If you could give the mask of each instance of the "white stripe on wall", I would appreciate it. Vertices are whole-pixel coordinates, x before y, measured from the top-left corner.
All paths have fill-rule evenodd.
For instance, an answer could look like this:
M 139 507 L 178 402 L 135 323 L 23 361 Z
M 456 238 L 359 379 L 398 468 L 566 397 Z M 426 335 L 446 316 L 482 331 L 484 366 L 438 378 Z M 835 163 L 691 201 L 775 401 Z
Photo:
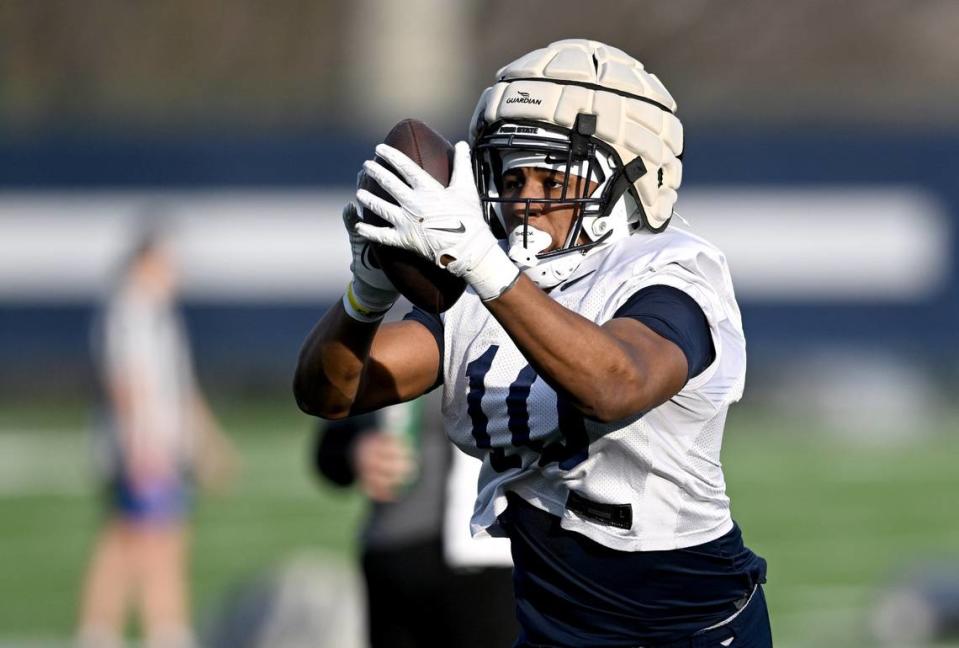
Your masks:
M 950 218 L 936 198 L 920 189 L 907 187 L 853 188 L 768 189 L 701 189 L 683 193 L 679 206 L 680 213 L 692 222 L 694 231 L 717 244 L 728 256 L 738 295 L 761 300 L 819 299 L 848 301 L 869 300 L 911 301 L 937 292 L 949 279 L 953 241 Z
M 349 278 L 349 250 L 338 213 L 350 191 L 314 191 L 80 192 L 74 193 L 0 192 L 0 300 L 53 301 L 95 298 L 105 287 L 112 269 L 129 244 L 136 216 L 148 205 L 161 205 L 172 224 L 186 297 L 211 301 L 314 301 L 337 296 Z M 684 190 L 679 208 L 692 230 L 717 244 L 727 254 L 740 297 L 765 300 L 803 299 L 909 301 L 935 293 L 949 279 L 952 233 L 948 216 L 933 196 L 913 188 L 752 189 L 747 187 Z

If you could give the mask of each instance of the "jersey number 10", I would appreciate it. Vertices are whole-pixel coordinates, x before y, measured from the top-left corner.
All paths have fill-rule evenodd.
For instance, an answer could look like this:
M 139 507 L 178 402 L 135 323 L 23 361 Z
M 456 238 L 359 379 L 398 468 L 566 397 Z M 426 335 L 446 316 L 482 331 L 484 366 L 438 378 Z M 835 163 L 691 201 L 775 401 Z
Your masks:
M 589 441 L 582 414 L 572 406 L 562 394 L 557 393 L 557 408 L 558 428 L 566 443 L 557 441 L 547 444 L 542 441 L 530 439 L 528 400 L 532 384 L 538 377 L 534 369 L 528 363 L 520 371 L 516 379 L 511 383 L 506 399 L 508 426 L 511 436 L 511 446 L 515 448 L 527 447 L 540 455 L 538 463 L 541 467 L 557 461 L 561 469 L 570 470 L 587 458 Z M 467 410 L 472 423 L 472 433 L 478 448 L 490 450 L 490 462 L 493 469 L 499 472 L 522 467 L 521 456 L 507 454 L 504 447 L 492 448 L 488 427 L 489 420 L 482 408 L 482 400 L 486 390 L 485 378 L 499 349 L 499 345 L 492 345 L 480 356 L 467 365 L 466 372 L 469 383 L 469 391 L 467 397 Z

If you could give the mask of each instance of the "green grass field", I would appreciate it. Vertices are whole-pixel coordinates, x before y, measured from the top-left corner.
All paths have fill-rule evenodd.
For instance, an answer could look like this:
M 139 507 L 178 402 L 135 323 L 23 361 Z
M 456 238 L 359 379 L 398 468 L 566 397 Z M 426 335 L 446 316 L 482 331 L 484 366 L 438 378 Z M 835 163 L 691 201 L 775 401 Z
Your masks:
M 959 562 L 959 520 L 954 499 L 959 491 L 957 420 L 952 416 L 919 443 L 902 445 L 863 445 L 840 440 L 812 421 L 783 421 L 769 413 L 741 408 L 729 417 L 724 456 L 734 515 L 743 528 L 747 544 L 770 561 L 768 592 L 777 646 L 871 646 L 865 623 L 878 589 L 901 569 L 924 559 L 949 559 Z M 0 646 L 62 645 L 69 639 L 75 614 L 77 589 L 101 510 L 93 484 L 85 412 L 82 408 L 42 406 L 0 408 L 0 544 L 3 554 L 0 583 Z M 223 422 L 242 452 L 245 471 L 230 494 L 202 500 L 197 510 L 192 575 L 195 611 L 198 619 L 216 607 L 232 588 L 293 555 L 320 550 L 348 564 L 353 557 L 353 538 L 364 506 L 358 497 L 317 485 L 306 468 L 311 422 L 284 402 L 219 406 Z

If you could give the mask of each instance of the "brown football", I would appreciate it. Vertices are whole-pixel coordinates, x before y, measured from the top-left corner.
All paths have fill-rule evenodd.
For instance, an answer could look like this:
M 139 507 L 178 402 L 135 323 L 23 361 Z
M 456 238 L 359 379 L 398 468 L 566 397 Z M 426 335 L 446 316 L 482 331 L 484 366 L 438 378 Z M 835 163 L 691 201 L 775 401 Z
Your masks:
M 410 251 L 385 245 L 371 244 L 375 259 L 398 290 L 414 304 L 424 310 L 434 313 L 443 312 L 451 307 L 462 294 L 466 286 L 465 281 Z M 454 147 L 441 135 L 422 122 L 414 119 L 406 119 L 396 124 L 383 141 L 404 153 L 446 187 L 450 183 Z M 395 204 L 395 200 L 374 181 L 364 176 L 359 187 Z M 373 225 L 390 227 L 380 217 L 364 209 L 364 221 Z M 392 170 L 390 165 L 377 155 L 375 161 Z

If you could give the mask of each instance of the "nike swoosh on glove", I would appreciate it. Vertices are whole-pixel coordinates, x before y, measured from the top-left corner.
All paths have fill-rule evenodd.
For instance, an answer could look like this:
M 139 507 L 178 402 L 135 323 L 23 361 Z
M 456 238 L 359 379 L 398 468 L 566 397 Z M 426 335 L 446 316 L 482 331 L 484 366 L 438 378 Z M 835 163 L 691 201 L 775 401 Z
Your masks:
M 357 198 L 361 205 L 386 221 L 392 227 L 378 227 L 363 223 L 356 224 L 356 232 L 370 241 L 410 250 L 467 281 L 484 301 L 497 298 L 516 281 L 519 271 L 502 249 L 486 223 L 473 177 L 469 145 L 461 141 L 455 145 L 454 163 L 449 186 L 445 187 L 403 153 L 385 144 L 377 146 L 376 153 L 397 170 L 396 174 L 374 161 L 364 162 L 364 172 L 397 201 L 395 205 L 364 190 L 358 191 Z

